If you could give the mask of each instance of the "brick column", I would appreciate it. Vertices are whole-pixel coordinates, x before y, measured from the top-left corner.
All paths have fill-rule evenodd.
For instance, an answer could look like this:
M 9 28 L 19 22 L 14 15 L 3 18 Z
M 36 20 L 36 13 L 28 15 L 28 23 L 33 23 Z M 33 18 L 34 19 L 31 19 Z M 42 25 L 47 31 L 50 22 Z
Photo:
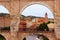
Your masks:
M 59 40 L 60 38 L 60 1 L 59 0 L 55 0 L 55 14 L 56 12 L 55 17 L 55 30 L 56 36 Z
M 18 35 L 18 30 L 20 18 L 18 16 L 15 15 L 11 16 L 11 20 L 12 18 L 10 27 L 11 33 L 11 40 L 19 40 Z

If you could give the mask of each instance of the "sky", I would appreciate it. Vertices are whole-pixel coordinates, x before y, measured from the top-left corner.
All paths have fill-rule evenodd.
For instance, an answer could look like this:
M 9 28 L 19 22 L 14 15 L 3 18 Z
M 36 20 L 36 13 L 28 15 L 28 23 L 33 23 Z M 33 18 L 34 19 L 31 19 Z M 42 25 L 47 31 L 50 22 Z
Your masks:
M 0 13 L 9 13 L 9 12 L 4 6 L 0 5 Z
M 52 14 L 51 10 L 44 6 L 39 4 L 33 4 L 35 5 L 31 5 L 25 8 L 22 13 L 21 15 L 30 16 L 31 16 L 44 17 L 46 12 L 48 14 L 48 18 L 50 18 L 54 19 L 53 12 Z M 8 13 L 9 15 L 9 12 L 4 6 L 0 5 L 0 13 Z
M 21 15 L 28 16 L 32 16 L 41 17 L 45 17 L 45 13 L 49 14 L 48 15 L 48 18 L 50 18 L 54 19 L 54 16 L 51 10 L 45 6 L 38 4 L 33 4 L 35 5 L 31 5 L 25 8 L 22 13 Z

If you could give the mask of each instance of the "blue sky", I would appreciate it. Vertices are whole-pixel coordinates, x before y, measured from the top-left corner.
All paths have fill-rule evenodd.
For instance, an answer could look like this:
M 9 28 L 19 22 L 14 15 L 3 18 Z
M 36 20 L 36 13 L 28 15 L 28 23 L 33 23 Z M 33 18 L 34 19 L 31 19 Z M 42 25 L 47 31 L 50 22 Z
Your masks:
M 48 18 L 50 18 L 54 19 L 53 12 L 52 14 L 51 10 L 44 6 L 39 4 L 33 4 L 35 5 L 31 5 L 25 8 L 22 13 L 21 15 L 30 16 L 35 16 L 40 17 L 44 17 L 46 12 L 47 12 L 48 16 Z
M 9 12 L 4 6 L 0 5 L 0 13 L 9 13 Z

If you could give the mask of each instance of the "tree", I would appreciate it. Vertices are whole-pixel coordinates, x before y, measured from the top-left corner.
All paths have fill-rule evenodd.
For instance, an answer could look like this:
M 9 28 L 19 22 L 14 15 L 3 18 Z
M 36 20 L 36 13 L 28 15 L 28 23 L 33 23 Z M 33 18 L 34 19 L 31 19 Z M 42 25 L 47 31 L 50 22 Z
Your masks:
M 37 26 L 38 31 L 45 31 L 43 30 L 49 31 L 49 29 L 46 23 L 45 22 L 41 24 L 40 24 L 38 28 Z

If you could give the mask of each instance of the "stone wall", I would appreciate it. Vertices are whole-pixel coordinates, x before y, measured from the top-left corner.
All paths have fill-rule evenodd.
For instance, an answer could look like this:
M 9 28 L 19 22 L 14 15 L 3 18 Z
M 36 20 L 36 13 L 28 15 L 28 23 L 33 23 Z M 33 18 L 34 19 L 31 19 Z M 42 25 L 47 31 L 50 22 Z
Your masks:
M 4 31 L 0 31 L 0 33 L 3 37 L 4 36 L 5 39 L 7 40 L 11 40 L 11 36 L 10 32 Z
M 18 33 L 17 35 L 18 30 L 18 26 L 19 22 L 18 24 L 19 20 L 21 19 L 18 18 L 23 10 L 23 9 L 29 5 L 36 3 L 38 3 L 46 6 L 51 10 L 54 15 L 55 19 L 54 18 L 55 26 L 55 32 L 58 39 L 60 36 L 60 30 L 59 32 L 60 28 L 60 13 L 59 15 L 60 11 L 60 1 L 58 0 L 0 0 L 0 5 L 2 5 L 6 8 L 7 8 L 11 16 L 11 27 L 10 25 L 11 29 L 11 36 L 12 34 L 11 38 L 8 39 L 14 38 L 12 40 L 17 40 L 18 38 L 17 37 Z M 17 25 L 13 24 L 12 21 L 13 21 L 18 23 L 17 24 Z M 16 18 L 18 19 L 15 21 L 13 20 Z M 14 15 L 15 17 L 13 17 Z M 17 31 L 16 29 L 17 27 Z M 4 34 L 3 32 L 2 34 Z M 16 26 L 13 26 L 14 25 Z M 14 34 L 14 35 L 13 36 L 13 34 Z M 19 35 L 20 35 L 20 34 L 19 33 Z M 15 36 L 16 37 L 14 37 L 14 36 Z

